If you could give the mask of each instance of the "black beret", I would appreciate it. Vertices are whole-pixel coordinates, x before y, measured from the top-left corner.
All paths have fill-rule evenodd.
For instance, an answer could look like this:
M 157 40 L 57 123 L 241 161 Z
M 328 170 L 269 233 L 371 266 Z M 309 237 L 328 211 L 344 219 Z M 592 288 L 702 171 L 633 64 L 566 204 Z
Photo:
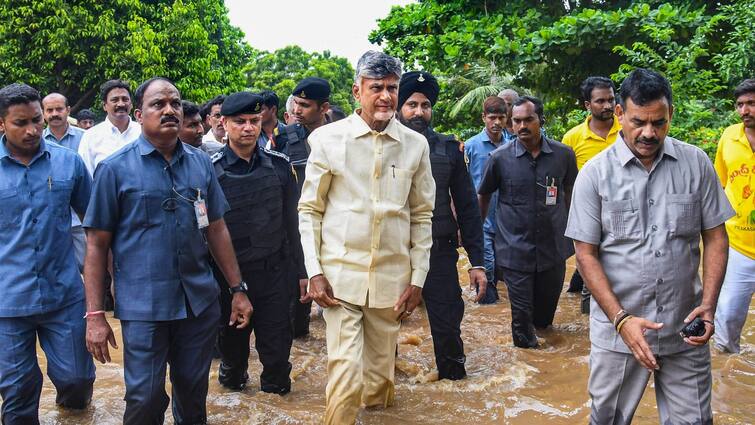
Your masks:
M 257 114 L 261 113 L 263 104 L 263 97 L 257 94 L 251 92 L 243 91 L 234 93 L 226 97 L 221 107 L 221 115 L 226 116 L 230 116 L 242 114 Z
M 308 99 L 324 101 L 329 100 L 330 92 L 330 86 L 327 80 L 316 77 L 309 77 L 300 81 L 294 89 L 292 93 L 293 96 Z
M 424 94 L 433 106 L 438 98 L 440 88 L 436 78 L 427 72 L 421 71 L 411 71 L 403 74 L 400 81 L 398 99 L 398 108 L 400 109 L 406 101 L 413 93 L 418 92 Z

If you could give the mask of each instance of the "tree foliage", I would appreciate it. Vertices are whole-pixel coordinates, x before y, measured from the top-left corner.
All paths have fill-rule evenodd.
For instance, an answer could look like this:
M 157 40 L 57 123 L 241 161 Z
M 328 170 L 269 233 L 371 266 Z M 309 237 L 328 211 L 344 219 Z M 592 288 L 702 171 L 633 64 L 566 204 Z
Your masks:
M 453 81 L 452 97 L 463 85 L 465 93 L 471 93 L 465 104 L 456 109 L 474 109 L 474 116 L 479 113 L 479 103 L 470 108 L 472 99 L 479 101 L 480 94 L 511 86 L 543 97 L 549 116 L 549 133 L 559 136 L 581 115 L 570 111 L 580 108 L 578 84 L 589 75 L 609 75 L 618 83 L 632 69 L 639 67 L 653 68 L 665 74 L 673 84 L 678 113 L 674 125 L 678 135 L 704 142 L 700 128 L 717 129 L 729 122 L 731 106 L 731 88 L 743 78 L 752 77 L 755 66 L 755 34 L 751 29 L 755 19 L 755 0 L 716 1 L 678 1 L 671 3 L 656 1 L 597 1 L 523 0 L 469 2 L 460 0 L 421 0 L 404 7 L 395 7 L 370 36 L 370 41 L 384 44 L 388 52 L 399 57 L 412 67 L 420 67 Z M 461 131 L 470 126 L 464 121 L 471 116 L 462 112 L 456 117 L 446 115 L 438 117 L 440 126 Z M 456 103 L 444 94 L 440 102 Z M 479 118 L 475 118 L 472 127 L 479 127 Z
M 298 46 L 289 46 L 272 52 L 262 51 L 255 51 L 244 70 L 247 81 L 247 86 L 254 90 L 261 90 L 270 89 L 277 93 L 283 103 L 300 80 L 307 77 L 319 77 L 328 80 L 331 85 L 331 102 L 343 108 L 348 115 L 353 109 L 351 91 L 354 75 L 354 70 L 348 60 L 342 57 L 334 56 L 328 51 L 310 53 L 306 52 Z
M 93 105 L 99 86 L 106 79 L 121 78 L 129 81 L 134 85 L 153 76 L 162 76 L 173 79 L 185 98 L 201 101 L 221 93 L 243 89 L 245 81 L 242 69 L 250 53 L 250 47 L 243 41 L 244 33 L 229 24 L 223 0 L 5 0 L 0 8 L 0 85 L 18 81 L 29 83 L 43 93 L 57 91 L 68 97 L 75 110 Z

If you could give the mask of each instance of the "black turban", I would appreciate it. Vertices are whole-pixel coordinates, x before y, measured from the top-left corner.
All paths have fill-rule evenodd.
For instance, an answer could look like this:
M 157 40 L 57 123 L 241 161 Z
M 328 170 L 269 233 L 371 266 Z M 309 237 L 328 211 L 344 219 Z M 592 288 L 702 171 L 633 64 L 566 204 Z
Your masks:
M 397 109 L 400 109 L 406 101 L 413 93 L 418 92 L 424 94 L 433 106 L 438 98 L 440 88 L 436 78 L 427 72 L 421 71 L 411 71 L 403 74 L 401 78 L 399 88 Z

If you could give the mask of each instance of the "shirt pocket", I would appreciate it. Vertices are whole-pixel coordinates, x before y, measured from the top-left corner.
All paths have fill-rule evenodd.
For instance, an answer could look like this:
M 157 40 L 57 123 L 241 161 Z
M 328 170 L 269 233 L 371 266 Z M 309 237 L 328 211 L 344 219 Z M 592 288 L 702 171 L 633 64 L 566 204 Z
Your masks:
M 622 243 L 636 241 L 640 240 L 642 234 L 640 225 L 639 210 L 635 208 L 633 199 L 625 199 L 627 200 L 607 201 L 602 201 L 602 217 L 603 227 L 609 229 L 609 235 L 614 241 Z
M 160 224 L 161 216 L 163 207 L 169 210 L 174 210 L 180 207 L 179 203 L 185 201 L 173 198 L 164 199 L 157 193 L 146 191 L 139 191 L 135 192 L 129 192 L 125 195 L 124 210 L 127 218 L 130 222 L 130 227 L 137 228 L 146 228 L 155 226 Z
M 670 207 L 666 209 L 668 225 L 672 236 L 692 237 L 698 235 L 702 228 L 701 205 L 701 198 L 696 194 L 667 194 L 666 199 Z
M 396 205 L 400 208 L 402 208 L 406 205 L 409 193 L 411 189 L 413 173 L 408 170 L 391 167 L 387 175 L 383 177 L 385 200 Z
M 64 232 L 70 231 L 71 223 L 71 209 L 70 204 L 74 182 L 71 178 L 66 180 L 51 180 L 50 190 L 51 204 L 50 202 L 51 213 L 54 218 L 57 230 Z
M 18 228 L 21 221 L 21 215 L 19 209 L 18 190 L 15 188 L 11 188 L 0 190 L 0 223 L 5 229 Z
M 501 199 L 505 204 L 514 205 L 527 205 L 530 197 L 530 193 L 528 193 L 529 186 L 526 180 L 518 179 L 505 179 L 503 182 L 503 188 L 505 192 L 501 195 Z

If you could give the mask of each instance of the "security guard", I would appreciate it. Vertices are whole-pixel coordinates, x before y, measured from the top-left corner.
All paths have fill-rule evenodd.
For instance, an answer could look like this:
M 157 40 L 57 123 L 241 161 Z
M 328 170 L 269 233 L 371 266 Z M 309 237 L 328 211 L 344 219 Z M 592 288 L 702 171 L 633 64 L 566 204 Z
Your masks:
M 39 93 L 28 85 L 15 83 L 0 89 L 0 130 L 5 134 L 0 137 L 0 261 L 0 381 L 0 396 L 3 402 L 0 422 L 4 424 L 38 424 L 38 409 L 43 380 L 35 348 L 37 339 L 47 359 L 47 373 L 57 391 L 56 403 L 62 407 L 84 409 L 91 400 L 95 369 L 85 345 L 84 292 L 75 257 L 71 228 L 71 207 L 80 218 L 84 214 L 90 197 L 91 180 L 83 162 L 74 152 L 43 138 L 43 114 Z
M 210 253 L 233 288 L 234 296 L 230 316 L 222 318 L 241 327 L 250 325 L 252 308 L 246 294 L 228 230 L 223 218 L 228 209 L 228 204 L 218 183 L 209 157 L 200 150 L 177 140 L 183 116 L 180 93 L 173 83 L 160 76 L 143 82 L 135 92 L 136 117 L 142 128 L 142 135 L 135 141 L 101 162 L 95 173 L 91 198 L 84 221 L 88 243 L 85 264 L 85 286 L 87 301 L 87 347 L 96 359 L 102 362 L 110 361 L 108 344 L 115 346 L 113 331 L 103 315 L 102 306 L 103 279 L 111 246 L 116 298 L 115 313 L 120 322 L 123 339 L 124 378 L 126 386 L 124 424 L 163 424 L 167 404 L 171 401 L 175 424 L 207 423 L 206 400 L 213 345 L 216 339 L 220 317 L 218 302 L 218 289 L 209 260 Z M 166 366 L 170 364 L 171 398 L 165 392 Z
M 403 74 L 400 82 L 398 99 L 399 119 L 406 126 L 424 135 L 430 145 L 430 157 L 432 173 L 436 186 L 436 196 L 432 222 L 433 245 L 431 252 L 429 272 L 423 290 L 423 294 L 431 329 L 439 378 L 455 380 L 466 377 L 464 353 L 460 327 L 464 309 L 456 266 L 458 259 L 458 242 L 457 233 L 459 229 L 472 267 L 469 271 L 471 285 L 478 288 L 477 302 L 485 296 L 487 285 L 484 266 L 482 225 L 474 187 L 457 140 L 453 136 L 436 133 L 430 126 L 433 106 L 439 94 L 439 87 L 436 79 L 430 73 L 414 71 Z M 451 205 L 453 201 L 456 213 L 455 217 Z
M 300 192 L 305 179 L 305 167 L 311 150 L 307 141 L 308 135 L 317 128 L 327 123 L 326 113 L 329 109 L 330 86 L 327 80 L 315 77 L 309 77 L 300 81 L 294 89 L 292 93 L 294 103 L 293 112 L 296 123 L 285 127 L 275 140 L 276 144 L 274 149 L 288 156 Z M 309 333 L 309 323 L 312 300 L 306 301 L 305 297 L 307 280 L 298 280 L 299 294 L 293 293 L 291 303 L 294 338 L 305 336 Z
M 287 157 L 283 154 L 265 149 L 257 143 L 262 130 L 262 96 L 248 92 L 238 92 L 227 97 L 221 109 L 221 121 L 226 131 L 227 145 L 212 158 L 218 180 L 232 209 L 225 216 L 243 278 L 248 284 L 248 293 L 254 309 L 251 326 L 243 329 L 227 326 L 220 330 L 219 345 L 222 358 L 219 371 L 219 382 L 228 388 L 240 390 L 246 386 L 250 334 L 253 328 L 255 333 L 255 344 L 263 369 L 260 379 L 262 392 L 288 394 L 291 385 L 289 356 L 292 343 L 289 310 L 290 290 L 288 264 L 296 264 L 300 279 L 306 279 L 298 225 L 298 190 Z M 230 308 L 231 295 L 222 274 L 217 268 L 214 273 L 221 286 L 221 310 L 225 312 Z

